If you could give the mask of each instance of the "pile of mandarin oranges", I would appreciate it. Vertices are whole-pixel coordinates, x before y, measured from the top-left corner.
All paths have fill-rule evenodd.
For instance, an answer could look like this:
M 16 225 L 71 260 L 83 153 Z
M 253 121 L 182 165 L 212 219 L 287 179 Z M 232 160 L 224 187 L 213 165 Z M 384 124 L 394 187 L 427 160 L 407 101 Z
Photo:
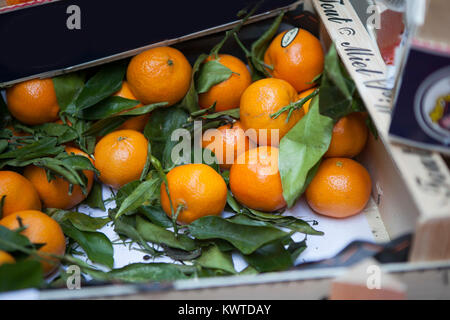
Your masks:
M 205 61 L 216 60 L 233 72 L 229 79 L 213 86 L 209 91 L 198 95 L 199 108 L 206 109 L 215 104 L 215 112 L 240 108 L 240 119 L 219 127 L 221 149 L 211 149 L 219 160 L 221 171 L 229 170 L 229 181 L 210 166 L 203 164 L 188 164 L 175 167 L 167 173 L 167 184 L 161 183 L 160 198 L 163 210 L 170 216 L 173 208 L 183 207 L 177 219 L 180 224 L 188 224 L 205 215 L 220 215 L 226 206 L 228 187 L 236 200 L 251 209 L 267 212 L 281 211 L 286 207 L 278 165 L 280 140 L 309 112 L 309 102 L 292 112 L 290 118 L 285 112 L 275 119 L 271 115 L 288 105 L 308 96 L 315 90 L 313 81 L 324 69 L 324 54 L 320 40 L 302 28 L 288 46 L 281 45 L 285 32 L 280 33 L 272 42 L 265 53 L 264 62 L 270 77 L 252 82 L 252 77 L 246 64 L 238 58 L 227 54 L 208 57 Z M 306 201 L 315 212 L 328 217 L 343 218 L 357 214 L 365 208 L 371 194 L 371 179 L 365 168 L 353 159 L 364 149 L 368 135 L 365 113 L 353 113 L 343 118 L 335 124 L 330 147 L 305 193 Z M 0 171 L 0 198 L 4 197 L 0 226 L 14 230 L 20 227 L 18 221 L 27 228 L 22 233 L 33 243 L 46 244 L 38 250 L 43 254 L 64 255 L 66 242 L 61 226 L 43 212 L 45 208 L 71 209 L 87 198 L 78 185 L 69 191 L 69 183 L 60 177 L 48 181 L 45 169 L 32 165 L 20 172 Z M 173 47 L 155 47 L 138 55 L 130 60 L 122 87 L 115 95 L 141 102 L 136 108 L 155 103 L 167 102 L 166 108 L 173 106 L 186 95 L 191 85 L 193 69 L 183 53 Z M 66 153 L 88 157 L 99 172 L 98 180 L 116 190 L 131 182 L 139 179 L 147 160 L 149 143 L 142 132 L 152 114 L 146 114 L 129 119 L 118 129 L 98 139 L 94 153 L 89 155 L 72 145 L 66 145 Z M 14 85 L 6 90 L 7 107 L 14 118 L 25 125 L 37 125 L 61 121 L 58 116 L 60 111 L 52 79 L 35 79 Z M 270 135 L 272 130 L 277 130 L 278 140 L 261 141 L 259 133 L 263 129 Z M 13 258 L 6 252 L 0 252 L 0 264 L 14 262 Z M 93 171 L 86 171 L 88 192 L 92 187 L 95 177 Z M 56 264 L 42 262 L 45 273 L 51 273 Z M 202 142 L 204 148 L 210 147 L 212 141 L 204 135 Z M 245 130 L 256 130 L 256 137 L 245 135 Z M 16 136 L 23 135 L 11 129 Z

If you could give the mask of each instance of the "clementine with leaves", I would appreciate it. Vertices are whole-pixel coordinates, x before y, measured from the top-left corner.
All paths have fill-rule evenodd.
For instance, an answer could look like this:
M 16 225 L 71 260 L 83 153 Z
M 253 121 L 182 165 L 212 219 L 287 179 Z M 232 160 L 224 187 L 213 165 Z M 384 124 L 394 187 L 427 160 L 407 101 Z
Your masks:
M 134 130 L 142 132 L 144 129 L 150 117 L 150 113 L 137 116 L 133 117 L 127 120 L 120 126 L 118 130 Z M 120 90 L 113 95 L 118 96 L 124 98 L 132 100 L 137 100 L 131 90 L 127 81 L 124 81 Z M 136 109 L 143 106 L 141 103 L 132 109 Z
M 204 164 L 190 164 L 177 167 L 171 170 L 167 175 L 168 188 L 170 195 L 171 202 L 166 190 L 166 184 L 162 183 L 160 191 L 161 205 L 166 214 L 171 217 L 173 208 L 175 215 L 179 210 L 179 213 L 177 221 L 184 224 L 188 224 L 204 216 L 216 215 L 220 215 L 223 211 L 226 204 L 227 194 L 227 186 L 222 176 L 209 166 Z
M 229 180 L 230 188 L 235 198 L 241 203 L 251 209 L 269 212 L 275 211 L 283 208 L 287 205 L 283 195 L 282 184 L 278 166 L 279 149 L 275 147 L 267 146 L 252 149 L 239 156 L 235 164 L 231 167 Z
M 223 54 L 219 54 L 217 60 L 224 66 L 230 69 L 232 73 L 229 79 L 213 86 L 208 92 L 199 94 L 199 104 L 202 109 L 210 108 L 216 102 L 215 110 L 219 112 L 240 107 L 240 99 L 244 91 L 252 82 L 251 76 L 245 64 L 239 59 L 231 55 Z M 205 60 L 208 61 L 215 60 L 215 58 L 210 56 Z
M 289 105 L 297 100 L 297 92 L 289 83 L 281 79 L 267 78 L 255 82 L 246 89 L 241 97 L 240 114 L 240 121 L 244 130 L 255 129 L 256 135 L 249 134 L 249 138 L 260 145 L 269 145 L 278 146 L 280 141 L 289 131 L 304 115 L 304 111 L 300 108 L 293 111 L 288 121 L 288 112 L 283 112 L 277 119 L 271 116 L 284 107 Z
M 134 57 L 129 64 L 127 71 L 127 80 L 131 90 L 136 98 L 145 105 L 162 102 L 167 102 L 169 106 L 173 105 L 182 99 L 186 94 L 190 87 L 192 72 L 192 68 L 185 56 L 179 50 L 169 47 L 157 47 L 146 51 Z
M 306 199 L 310 207 L 316 212 L 323 215 L 336 218 L 346 218 L 358 214 L 363 210 L 369 201 L 372 187 L 371 179 L 369 174 L 363 166 L 354 160 L 346 158 L 327 158 L 320 165 L 317 173 L 308 187 L 306 191 Z
M 46 208 L 54 208 L 66 210 L 73 208 L 84 200 L 85 200 L 92 187 L 94 178 L 94 172 L 89 170 L 82 170 L 88 180 L 87 187 L 87 193 L 84 194 L 81 187 L 77 185 L 74 185 L 71 191 L 69 182 L 59 176 L 49 182 L 47 176 L 45 169 L 33 165 L 26 167 L 23 175 L 33 184 L 37 191 L 42 202 Z M 66 147 L 65 150 L 67 154 L 81 155 L 90 158 L 87 154 L 80 150 L 72 147 Z
M 50 256 L 51 254 L 61 256 L 65 254 L 66 246 L 66 242 L 64 234 L 59 224 L 54 220 L 42 212 L 30 210 L 17 212 L 0 220 L 0 225 L 11 230 L 16 230 L 22 227 L 26 228 L 20 233 L 28 238 L 32 244 L 42 244 L 43 246 L 37 251 L 43 259 L 41 262 L 43 270 L 46 275 L 50 274 L 59 264 L 59 259 Z
M 235 163 L 238 156 L 252 147 L 255 147 L 254 143 L 251 143 L 249 139 L 245 134 L 245 133 L 239 120 L 231 124 L 227 124 L 212 131 L 207 131 L 203 134 L 202 143 L 202 147 L 210 149 L 215 155 L 219 162 L 220 168 L 224 170 L 230 169 L 233 163 Z
M 57 99 L 52 79 L 36 79 L 23 82 L 15 85 L 7 89 L 6 92 L 7 105 L 10 112 L 16 119 L 25 124 L 30 125 L 38 125 L 58 120 L 58 114 L 60 110 Z
M 28 210 L 41 210 L 41 202 L 37 191 L 31 182 L 21 175 L 12 171 L 0 171 L 0 201 L 4 196 L 4 201 L 2 209 L 2 216 L 5 217 L 19 211 Z
M 139 179 L 146 164 L 148 151 L 148 142 L 142 133 L 134 130 L 119 130 L 111 133 L 102 138 L 97 144 L 94 152 L 95 166 L 100 173 L 99 179 L 105 184 L 114 188 L 118 189 L 128 183 Z
M 324 64 L 324 53 L 320 42 L 316 37 L 306 30 L 297 28 L 282 32 L 276 36 L 266 51 L 264 57 L 265 64 L 272 67 L 266 69 L 273 77 L 287 81 L 299 92 L 306 90 L 316 85 L 313 82 L 315 78 L 323 72 Z

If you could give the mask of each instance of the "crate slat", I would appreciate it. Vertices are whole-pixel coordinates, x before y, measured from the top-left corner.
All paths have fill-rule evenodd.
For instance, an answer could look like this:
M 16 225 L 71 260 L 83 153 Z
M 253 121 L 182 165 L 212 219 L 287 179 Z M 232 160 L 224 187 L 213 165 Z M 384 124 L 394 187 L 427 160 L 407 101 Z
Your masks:
M 440 154 L 391 143 L 388 133 L 391 117 L 392 106 L 391 93 L 386 84 L 386 66 L 377 47 L 373 42 L 360 20 L 354 9 L 348 1 L 334 2 L 322 0 L 313 0 L 313 4 L 331 38 L 334 42 L 338 53 L 351 76 L 354 80 L 358 90 L 378 130 L 381 139 L 405 182 L 414 202 L 420 213 L 415 234 L 415 244 L 412 251 L 411 261 L 441 260 L 450 259 L 450 245 L 443 250 L 437 248 L 432 244 L 440 242 L 443 232 L 450 235 L 450 199 L 449 195 L 450 177 L 450 172 Z M 442 223 L 445 227 L 435 229 Z M 435 223 L 438 218 L 440 223 Z

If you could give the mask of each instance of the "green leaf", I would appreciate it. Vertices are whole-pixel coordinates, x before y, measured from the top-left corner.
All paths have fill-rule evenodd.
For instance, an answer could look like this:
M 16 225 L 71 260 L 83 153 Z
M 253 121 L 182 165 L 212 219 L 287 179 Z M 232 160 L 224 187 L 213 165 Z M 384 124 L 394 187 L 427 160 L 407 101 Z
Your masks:
M 125 74 L 127 66 L 124 61 L 119 61 L 121 62 L 111 63 L 106 65 L 91 78 L 90 78 L 81 91 L 75 102 L 77 112 L 84 110 L 96 104 L 120 90 Z
M 152 147 L 150 142 L 148 142 L 147 145 L 147 156 L 145 164 L 140 176 L 140 179 L 139 179 L 141 182 L 147 179 L 153 175 L 151 174 L 149 174 L 150 169 L 152 165 Z
M 256 270 L 256 269 L 249 265 L 249 266 L 240 272 L 239 275 L 256 275 L 260 273 Z
M 98 232 L 88 232 L 79 230 L 70 222 L 66 221 L 61 224 L 64 234 L 76 241 L 84 250 L 91 261 L 102 264 L 111 268 L 112 268 L 114 264 L 113 253 L 114 255 L 114 250 L 110 240 L 102 233 Z
M 278 220 L 274 223 L 279 227 L 285 227 L 293 231 L 302 233 L 304 234 L 320 236 L 324 235 L 324 233 L 316 230 L 309 224 L 307 222 L 297 218 L 289 216 L 286 217 L 285 216 L 282 220 Z
M 159 108 L 167 106 L 169 104 L 166 102 L 160 102 L 162 103 L 157 103 L 144 106 L 127 111 L 121 114 L 121 116 L 137 116 L 149 113 Z
M 202 253 L 202 249 L 198 248 L 193 251 L 188 251 L 172 248 L 164 244 L 161 244 L 164 250 L 164 254 L 170 258 L 175 261 L 190 261 L 198 258 Z
M 158 103 L 140 107 L 125 111 L 123 113 L 113 114 L 92 124 L 88 129 L 83 131 L 82 134 L 84 136 L 93 136 L 94 138 L 98 136 L 102 137 L 115 130 L 119 128 L 126 120 L 131 118 L 137 116 L 149 113 L 159 108 L 167 105 L 167 103 Z
M 157 175 L 156 177 L 146 181 L 140 183 L 138 187 L 121 203 L 120 208 L 116 216 L 116 219 L 126 213 L 135 211 L 141 206 L 155 199 L 159 198 L 160 192 L 161 179 Z
M 52 79 L 53 81 L 59 107 L 60 107 L 61 111 L 66 111 L 73 102 L 77 96 L 81 91 L 84 85 L 84 77 L 79 73 L 72 73 L 60 76 L 59 76 Z
M 260 272 L 266 272 L 283 271 L 288 269 L 293 266 L 293 261 L 290 252 L 284 248 L 283 244 L 279 241 L 275 241 L 264 246 L 260 248 L 250 255 L 244 256 L 244 257 L 247 262 L 251 266 Z
M 236 273 L 231 255 L 232 254 L 221 252 L 217 246 L 214 245 L 202 250 L 202 255 L 197 259 L 195 261 L 197 264 L 205 268 L 218 269 L 223 270 L 231 274 L 236 274 Z
M 0 201 L 0 221 L 3 217 L 3 212 L 4 204 L 6 197 L 6 195 L 2 195 Z
M 114 221 L 114 231 L 119 234 L 127 237 L 136 242 L 150 254 L 156 254 L 156 251 L 149 246 L 136 229 L 135 217 L 122 216 L 122 217 Z
M 85 204 L 94 209 L 99 209 L 103 211 L 105 211 L 106 210 L 103 199 L 103 191 L 102 184 L 95 180 L 94 181 L 93 186 L 91 191 L 88 196 L 84 202 L 84 204 Z
M 144 133 L 145 137 L 148 139 L 152 146 L 152 155 L 162 161 L 163 168 L 169 168 L 173 166 L 171 154 L 173 147 L 179 143 L 179 141 L 171 141 L 171 136 L 173 131 L 182 127 L 187 121 L 189 114 L 185 111 L 179 108 L 175 108 L 164 108 L 155 110 L 145 128 Z
M 42 125 L 34 127 L 35 135 L 41 134 L 45 136 L 55 137 L 58 138 L 58 144 L 63 144 L 75 140 L 78 136 L 77 132 L 69 126 L 64 124 L 51 123 L 47 123 Z
M 4 100 L 2 95 L 0 93 L 0 129 L 6 126 L 11 117 L 7 106 Z
M 98 121 L 93 124 L 82 133 L 83 136 L 93 136 L 94 138 L 98 136 L 98 137 L 102 137 L 115 130 L 121 126 L 126 120 L 126 118 L 124 117 L 110 117 L 112 118 L 103 119 Z
M 319 96 L 320 98 L 319 106 L 320 114 L 331 118 L 336 121 L 345 116 L 353 112 L 359 110 L 354 110 L 353 97 L 356 88 L 354 82 L 346 71 L 339 58 L 334 45 L 330 47 L 330 49 L 325 58 L 325 63 L 321 83 Z
M 8 143 L 9 144 L 7 140 L 0 140 L 0 153 L 4 152 L 8 147 Z
M 98 175 L 100 175 L 99 171 L 94 166 L 89 158 L 82 155 L 76 155 L 75 153 L 69 152 L 70 153 L 65 152 L 67 153 L 62 154 L 57 157 L 66 167 L 69 167 L 77 171 L 82 171 L 87 170 L 95 172 Z
M 43 138 L 33 143 L 25 145 L 21 148 L 16 149 L 6 153 L 0 154 L 0 159 L 13 159 L 17 162 L 18 161 L 24 161 L 33 159 L 52 155 L 56 155 L 64 151 L 64 147 L 60 146 L 57 146 L 57 139 L 53 137 L 49 137 L 47 138 Z
M 194 251 L 197 247 L 194 240 L 185 235 L 181 234 L 176 235 L 176 234 L 163 228 L 153 224 L 149 222 L 138 216 L 136 220 L 137 230 L 144 240 L 149 241 L 153 243 L 160 244 L 164 244 L 170 247 L 187 251 Z
M 91 217 L 83 213 L 77 212 L 68 212 L 65 217 L 72 223 L 74 227 L 81 231 L 94 232 L 98 230 L 103 228 L 105 225 L 111 221 L 111 219 L 107 218 Z
M 292 216 L 284 216 L 280 214 L 275 214 L 262 212 L 244 207 L 237 202 L 229 191 L 227 198 L 227 203 L 233 210 L 240 214 L 227 219 L 233 222 L 242 224 L 260 226 L 274 226 L 283 228 L 287 228 L 293 231 L 311 235 L 316 235 L 320 236 L 324 234 L 323 232 L 315 230 L 310 224 L 303 220 Z
M 270 227 L 272 226 L 270 222 L 269 222 L 258 220 L 253 219 L 248 216 L 243 214 L 238 214 L 240 215 L 236 215 L 228 219 L 231 222 L 245 225 L 254 226 L 266 226 Z
M 228 190 L 227 197 L 227 204 L 231 209 L 237 213 L 242 213 L 243 211 L 243 206 L 239 204 L 235 198 L 233 196 L 231 192 L 231 191 Z
M 309 111 L 282 139 L 280 144 L 279 159 L 279 169 L 281 177 L 283 190 L 283 195 L 289 207 L 293 206 L 298 198 L 302 195 L 312 178 L 310 174 L 320 161 L 328 149 L 331 142 L 332 132 L 334 124 L 333 119 L 319 114 L 318 98 L 316 97 L 311 102 Z
M 307 248 L 306 239 L 302 241 L 297 243 L 298 242 L 293 241 L 290 243 L 287 250 L 290 252 L 292 259 L 293 262 L 295 263 L 295 262 L 300 255 Z
M 195 221 L 188 226 L 191 235 L 197 239 L 203 240 L 210 239 L 222 239 L 228 241 L 244 254 L 250 254 L 265 244 L 272 241 L 283 238 L 289 234 L 273 227 L 260 226 L 251 226 L 234 223 L 222 218 L 214 216 L 206 216 Z
M 253 44 L 251 48 L 251 53 L 250 64 L 252 69 L 252 76 L 254 80 L 264 77 L 271 77 L 262 63 L 264 60 L 264 55 L 267 49 L 278 30 L 284 16 L 284 13 L 281 13 L 274 21 L 267 31 L 256 41 Z
M 263 212 L 248 208 L 252 215 L 265 220 L 279 220 L 284 218 L 282 215 L 278 214 L 269 213 Z
M 81 231 L 94 232 L 102 228 L 112 220 L 108 218 L 92 217 L 84 213 L 72 211 L 68 211 L 59 209 L 47 209 L 47 214 L 60 224 L 64 223 L 66 221 L 70 221 L 74 227 Z
M 115 197 L 116 204 L 119 209 L 125 199 L 127 199 L 140 184 L 140 180 L 136 180 L 129 183 L 120 188 L 117 193 Z
M 221 64 L 220 60 L 211 60 L 201 64 L 196 81 L 196 89 L 199 94 L 208 92 L 212 87 L 223 82 L 227 80 L 231 77 L 233 72 L 227 67 Z
M 205 59 L 209 56 L 205 54 L 201 54 L 197 59 L 194 64 L 192 71 L 191 85 L 186 95 L 183 99 L 179 104 L 180 107 L 186 110 L 190 113 L 194 112 L 198 110 L 199 110 L 198 99 L 198 93 L 196 89 L 195 81 L 196 77 L 201 65 L 205 60 Z
M 20 261 L 13 264 L 4 264 L 0 266 L 0 292 L 3 292 L 21 290 L 31 288 L 41 288 L 44 284 L 43 272 L 42 268 L 41 263 L 31 260 L 23 260 L 25 261 Z
M 155 281 L 159 282 L 166 281 L 171 281 L 188 278 L 182 270 L 183 270 L 182 266 L 174 265 L 176 264 L 160 263 L 151 263 L 147 264 L 141 263 L 136 264 L 130 264 L 120 269 L 114 269 L 108 273 L 108 277 L 111 279 L 119 280 L 127 282 L 148 282 Z
M 139 104 L 139 101 L 128 99 L 122 97 L 116 96 L 111 96 L 101 101 L 95 105 L 85 110 L 79 115 L 82 119 L 91 120 L 99 120 L 107 118 L 116 115 L 120 114 L 121 112 L 129 110 L 135 107 Z
M 24 247 L 32 247 L 32 245 L 27 237 L 24 236 L 17 232 L 10 230 L 4 226 L 0 226 L 0 250 L 8 252 L 13 252 L 17 250 L 17 246 Z M 13 244 L 15 245 L 10 245 Z
M 33 165 L 40 167 L 50 170 L 52 174 L 56 176 L 61 177 L 71 184 L 80 186 L 85 194 L 87 191 L 87 179 L 82 170 L 87 170 L 91 170 L 92 163 L 86 158 L 82 156 L 72 156 L 78 158 L 69 160 L 67 159 L 62 160 L 55 158 L 40 158 L 32 161 Z M 81 166 L 83 169 L 78 169 L 77 170 L 77 166 Z M 87 159 L 87 162 L 83 161 Z M 83 167 L 90 168 L 86 169 Z M 97 170 L 94 168 L 95 172 Z
M 154 224 L 161 227 L 166 228 L 168 228 L 172 227 L 172 221 L 160 206 L 141 206 L 138 210 L 140 214 L 144 215 L 147 218 Z
M 228 116 L 233 118 L 238 119 L 240 118 L 240 109 L 238 108 L 234 108 L 236 109 L 232 109 L 214 113 L 212 114 L 203 115 L 202 118 L 205 119 L 212 120 L 216 119 L 221 118 L 224 116 Z
M 91 122 L 85 121 L 81 119 L 69 116 L 66 119 L 72 123 L 72 127 L 77 133 L 77 137 L 76 142 L 80 149 L 88 154 L 93 154 L 94 152 L 96 141 L 97 136 L 85 136 L 84 134 L 89 128 L 92 125 Z

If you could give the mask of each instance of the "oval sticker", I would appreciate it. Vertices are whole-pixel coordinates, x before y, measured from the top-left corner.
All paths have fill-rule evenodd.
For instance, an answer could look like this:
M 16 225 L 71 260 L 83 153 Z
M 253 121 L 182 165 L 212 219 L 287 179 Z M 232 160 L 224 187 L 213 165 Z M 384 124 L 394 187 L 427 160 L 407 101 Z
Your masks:
M 299 28 L 295 28 L 290 30 L 283 36 L 281 43 L 281 45 L 284 49 L 285 48 L 291 44 L 296 37 L 299 31 Z

